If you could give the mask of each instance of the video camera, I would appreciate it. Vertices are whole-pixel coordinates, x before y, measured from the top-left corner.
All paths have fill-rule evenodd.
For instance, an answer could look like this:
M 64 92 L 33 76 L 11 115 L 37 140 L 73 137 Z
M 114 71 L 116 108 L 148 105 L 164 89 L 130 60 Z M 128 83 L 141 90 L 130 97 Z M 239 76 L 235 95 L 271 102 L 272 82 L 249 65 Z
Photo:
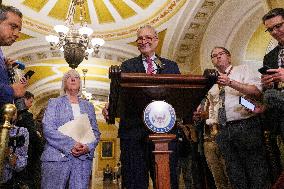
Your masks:
M 9 140 L 8 146 L 10 147 L 17 148 L 22 147 L 24 145 L 25 141 L 25 137 L 22 135 L 15 135 L 17 136 L 10 137 Z

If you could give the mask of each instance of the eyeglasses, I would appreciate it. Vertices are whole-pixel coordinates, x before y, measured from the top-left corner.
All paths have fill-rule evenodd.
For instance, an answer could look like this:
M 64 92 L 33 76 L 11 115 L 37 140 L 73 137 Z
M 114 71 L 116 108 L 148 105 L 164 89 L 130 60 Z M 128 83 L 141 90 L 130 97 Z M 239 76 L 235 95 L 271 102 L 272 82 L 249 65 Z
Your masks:
M 226 51 L 222 51 L 216 54 L 212 54 L 211 57 L 212 59 L 215 58 L 220 55 L 220 56 L 228 53 L 224 52 Z
M 277 24 L 271 27 L 266 29 L 265 32 L 269 32 L 270 33 L 274 31 L 276 29 L 277 29 L 281 28 L 284 23 L 284 21 L 282 22 Z
M 141 36 L 137 38 L 136 42 L 138 43 L 142 43 L 143 41 L 143 40 L 147 42 L 151 42 L 155 39 L 157 39 L 157 37 L 155 36 Z
M 69 78 L 81 79 L 79 78 L 81 77 L 77 75 L 73 75 L 69 74 L 65 76 L 66 80 Z

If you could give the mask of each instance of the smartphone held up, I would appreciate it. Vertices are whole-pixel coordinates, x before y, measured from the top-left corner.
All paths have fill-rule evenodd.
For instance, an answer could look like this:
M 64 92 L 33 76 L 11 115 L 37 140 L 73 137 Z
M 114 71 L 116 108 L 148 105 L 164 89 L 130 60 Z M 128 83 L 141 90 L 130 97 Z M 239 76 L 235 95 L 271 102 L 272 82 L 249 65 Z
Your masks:
M 251 102 L 243 97 L 241 95 L 239 98 L 239 104 L 240 104 L 246 108 L 252 111 L 254 111 L 256 107 L 256 105 Z

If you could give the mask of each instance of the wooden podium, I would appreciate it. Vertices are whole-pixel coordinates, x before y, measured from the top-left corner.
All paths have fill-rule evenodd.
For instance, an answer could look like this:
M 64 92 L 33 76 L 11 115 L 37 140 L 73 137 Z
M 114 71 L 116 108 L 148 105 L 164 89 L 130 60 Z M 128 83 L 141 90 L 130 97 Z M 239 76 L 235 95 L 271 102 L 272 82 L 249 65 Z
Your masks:
M 119 66 L 111 66 L 109 70 L 109 77 L 111 80 L 109 102 L 109 117 L 108 124 L 115 124 L 115 117 L 124 117 L 125 108 L 134 105 L 129 102 L 135 102 L 135 107 L 136 111 L 141 117 L 143 120 L 143 111 L 148 104 L 153 101 L 156 100 L 164 101 L 170 104 L 175 109 L 176 117 L 182 119 L 187 123 L 192 123 L 192 114 L 210 89 L 217 79 L 218 73 L 216 70 L 205 70 L 203 75 L 190 75 L 168 74 L 160 74 L 150 75 L 142 73 L 121 73 Z M 168 148 L 168 143 L 176 137 L 174 134 L 160 134 L 154 133 L 149 135 L 149 140 L 153 141 L 155 148 L 153 152 L 155 156 L 156 182 L 156 189 L 170 189 L 170 178 L 169 157 L 171 152 Z M 132 101 L 129 99 L 136 99 Z

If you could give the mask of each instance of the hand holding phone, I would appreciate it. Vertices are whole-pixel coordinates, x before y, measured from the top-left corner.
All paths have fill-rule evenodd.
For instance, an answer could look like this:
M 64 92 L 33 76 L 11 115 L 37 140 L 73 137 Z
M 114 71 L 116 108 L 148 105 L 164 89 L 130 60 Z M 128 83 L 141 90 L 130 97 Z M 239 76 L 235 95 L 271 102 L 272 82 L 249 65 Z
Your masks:
M 273 69 L 266 65 L 261 68 L 257 70 L 259 71 L 259 72 L 264 75 L 265 74 L 273 74 L 273 72 L 267 72 L 267 70 L 271 69 Z
M 246 108 L 252 111 L 254 111 L 256 106 L 254 106 L 256 105 L 252 103 L 243 97 L 241 95 L 239 99 L 239 104 L 240 104 Z
M 31 77 L 35 72 L 33 70 L 29 70 L 29 71 L 25 73 L 24 77 L 27 79 L 30 79 Z

